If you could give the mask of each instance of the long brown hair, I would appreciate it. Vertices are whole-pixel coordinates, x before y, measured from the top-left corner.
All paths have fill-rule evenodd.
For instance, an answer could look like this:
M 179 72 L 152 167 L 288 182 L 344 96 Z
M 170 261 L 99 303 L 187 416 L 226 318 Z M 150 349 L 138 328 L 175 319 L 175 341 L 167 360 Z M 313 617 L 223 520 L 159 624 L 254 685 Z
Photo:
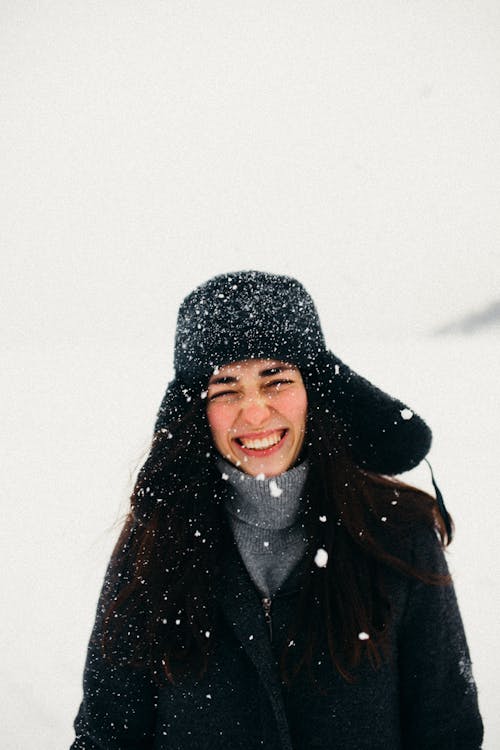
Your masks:
M 173 423 L 155 434 L 148 457 L 140 471 L 131 496 L 131 506 L 111 558 L 101 597 L 103 624 L 102 648 L 106 658 L 149 668 L 159 682 L 166 677 L 172 684 L 185 673 L 205 674 L 216 637 L 214 587 L 223 565 L 224 494 L 227 488 L 218 471 L 202 399 L 194 400 Z M 400 549 L 416 523 L 436 530 L 443 546 L 448 543 L 445 526 L 433 497 L 396 479 L 373 474 L 356 466 L 350 456 L 346 432 L 325 407 L 320 395 L 312 388 L 308 393 L 309 410 L 305 445 L 310 467 L 306 486 L 307 504 L 305 520 L 309 541 L 307 561 L 311 570 L 302 589 L 296 620 L 288 631 L 291 639 L 299 632 L 306 646 L 290 666 L 290 649 L 285 649 L 280 662 L 283 680 L 288 683 L 305 667 L 311 672 L 312 659 L 322 633 L 326 635 L 331 662 L 346 680 L 352 679 L 351 672 L 365 654 L 375 667 L 383 661 L 387 627 L 391 618 L 391 604 L 383 586 L 384 571 L 389 569 L 436 586 L 449 583 L 449 577 L 414 568 Z M 314 565 L 313 556 L 319 547 L 328 553 L 328 564 L 323 569 Z M 364 630 L 371 636 L 362 642 L 357 635 Z

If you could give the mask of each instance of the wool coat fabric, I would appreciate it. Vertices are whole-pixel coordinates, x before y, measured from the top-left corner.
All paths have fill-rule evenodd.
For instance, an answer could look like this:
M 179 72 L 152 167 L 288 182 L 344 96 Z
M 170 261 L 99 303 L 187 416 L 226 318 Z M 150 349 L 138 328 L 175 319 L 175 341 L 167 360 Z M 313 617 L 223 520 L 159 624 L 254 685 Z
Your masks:
M 271 601 L 272 639 L 260 599 L 233 542 L 228 544 L 225 569 L 217 588 L 218 611 L 216 647 L 207 674 L 200 680 L 194 677 L 157 688 L 146 671 L 110 665 L 102 659 L 98 643 L 101 631 L 102 596 L 88 652 L 84 675 L 84 696 L 75 722 L 76 738 L 70 750 L 309 750 L 480 750 L 483 732 L 467 644 L 453 586 L 430 585 L 394 572 L 387 572 L 387 587 L 395 614 L 390 630 L 390 657 L 377 670 L 365 659 L 354 671 L 355 682 L 346 682 L 333 667 L 325 643 L 316 655 L 315 674 L 324 689 L 320 694 L 304 672 L 287 688 L 281 681 L 276 663 L 286 640 L 287 627 L 293 617 L 306 570 L 300 562 Z M 407 543 L 407 559 L 423 570 L 447 573 L 446 561 L 434 531 L 416 528 Z M 301 648 L 299 641 L 286 647 Z

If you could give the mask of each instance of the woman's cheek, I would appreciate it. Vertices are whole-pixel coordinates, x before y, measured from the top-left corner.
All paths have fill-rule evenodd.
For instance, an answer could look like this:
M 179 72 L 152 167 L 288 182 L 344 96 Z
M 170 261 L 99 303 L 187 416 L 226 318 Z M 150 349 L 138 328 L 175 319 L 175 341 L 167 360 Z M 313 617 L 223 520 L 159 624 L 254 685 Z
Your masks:
M 290 390 L 281 392 L 279 399 L 279 411 L 291 421 L 291 422 L 304 421 L 307 413 L 307 397 L 305 393 L 293 390 Z
M 230 409 L 221 404 L 215 404 L 207 408 L 207 417 L 214 442 L 219 446 L 231 427 L 231 418 Z

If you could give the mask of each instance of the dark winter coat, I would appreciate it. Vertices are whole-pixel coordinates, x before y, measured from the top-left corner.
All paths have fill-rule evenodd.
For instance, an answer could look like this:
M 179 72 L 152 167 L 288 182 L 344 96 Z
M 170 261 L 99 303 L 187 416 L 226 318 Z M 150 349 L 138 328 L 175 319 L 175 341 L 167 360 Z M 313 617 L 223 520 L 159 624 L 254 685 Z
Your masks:
M 479 750 L 482 739 L 482 728 L 468 650 L 453 587 L 428 585 L 395 573 L 388 574 L 388 584 L 394 612 L 391 634 L 391 659 L 375 670 L 366 660 L 355 671 L 356 682 L 347 683 L 332 666 L 326 647 L 317 657 L 317 674 L 326 691 L 320 695 L 310 682 L 306 671 L 288 689 L 281 684 L 276 664 L 285 638 L 286 627 L 293 618 L 304 573 L 299 565 L 272 602 L 272 643 L 259 596 L 234 545 L 230 545 L 224 577 L 218 588 L 219 615 L 215 653 L 207 675 L 200 681 L 194 678 L 158 690 L 145 672 L 123 667 L 111 667 L 103 661 L 94 639 L 100 637 L 100 607 L 88 653 L 84 677 L 84 698 L 75 722 L 76 738 L 70 750 L 269 750 L 302 750 L 317 748 L 336 750 Z M 415 531 L 410 559 L 422 569 L 447 572 L 446 562 L 434 532 L 423 530 Z

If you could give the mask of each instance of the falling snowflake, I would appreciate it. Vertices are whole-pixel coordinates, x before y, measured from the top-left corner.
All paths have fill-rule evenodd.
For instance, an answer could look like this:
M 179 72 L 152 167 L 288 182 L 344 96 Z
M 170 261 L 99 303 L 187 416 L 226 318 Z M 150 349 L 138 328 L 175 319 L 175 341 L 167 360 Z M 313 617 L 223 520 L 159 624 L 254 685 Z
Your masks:
M 314 560 L 315 564 L 319 567 L 326 567 L 328 560 L 328 554 L 326 550 L 320 547 L 316 552 Z
M 368 640 L 370 638 L 369 634 L 363 631 L 359 633 L 358 634 L 358 639 L 364 641 L 364 640 Z
M 410 420 L 413 416 L 414 414 L 412 410 L 408 408 L 405 408 L 399 411 L 403 420 Z
M 278 497 L 281 495 L 283 491 L 278 486 L 275 480 L 273 478 L 269 483 L 269 487 L 270 493 L 272 497 Z
M 326 515 L 323 515 L 319 516 L 319 518 L 320 522 L 325 523 L 327 519 L 327 517 Z

